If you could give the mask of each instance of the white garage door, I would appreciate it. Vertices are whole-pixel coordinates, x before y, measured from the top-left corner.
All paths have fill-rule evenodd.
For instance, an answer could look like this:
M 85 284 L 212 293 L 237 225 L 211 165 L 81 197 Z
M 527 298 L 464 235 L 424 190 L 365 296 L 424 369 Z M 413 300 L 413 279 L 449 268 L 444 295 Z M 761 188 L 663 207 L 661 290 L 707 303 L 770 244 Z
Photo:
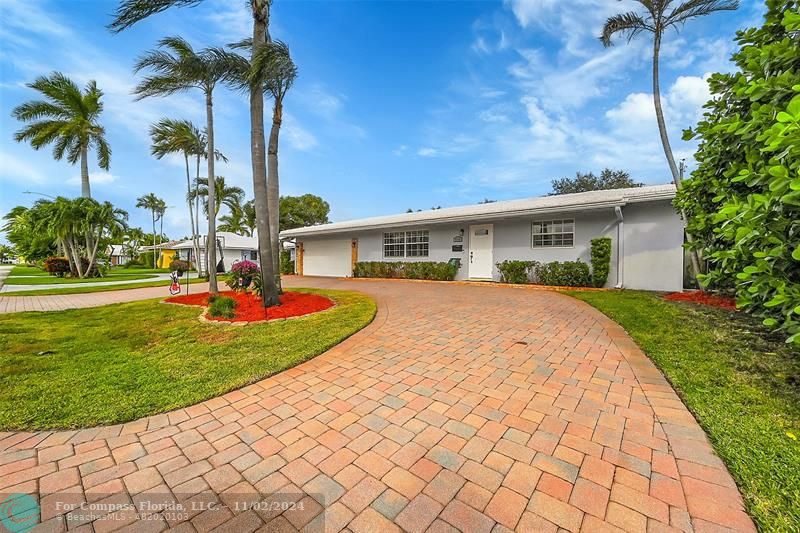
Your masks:
M 351 240 L 331 240 L 303 241 L 303 274 L 307 276 L 323 276 L 346 277 L 352 276 L 351 261 Z

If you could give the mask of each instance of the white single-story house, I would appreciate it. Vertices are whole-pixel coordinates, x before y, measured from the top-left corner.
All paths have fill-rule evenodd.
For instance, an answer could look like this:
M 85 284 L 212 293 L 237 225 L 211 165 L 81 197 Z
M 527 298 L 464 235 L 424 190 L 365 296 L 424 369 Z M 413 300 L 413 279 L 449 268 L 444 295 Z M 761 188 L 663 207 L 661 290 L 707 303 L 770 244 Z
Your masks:
M 671 204 L 677 190 L 670 184 L 511 200 L 339 222 L 288 230 L 281 233 L 281 237 L 295 240 L 297 251 L 296 270 L 300 275 L 350 277 L 357 261 L 447 261 L 458 258 L 461 264 L 456 280 L 500 280 L 496 264 L 505 260 L 530 260 L 542 262 L 580 260 L 590 264 L 590 239 L 604 236 L 612 238 L 611 271 L 606 286 L 649 290 L 682 291 L 684 272 L 684 223 Z
M 217 252 L 217 261 L 222 263 L 224 272 L 229 272 L 235 262 L 245 260 L 258 261 L 258 242 L 256 236 L 251 237 L 239 235 L 231 232 L 217 231 L 217 238 L 218 243 Z M 177 252 L 177 258 L 188 260 L 196 264 L 192 240 L 188 239 L 178 243 L 170 248 Z M 207 235 L 201 235 L 200 240 L 200 270 L 205 272 Z

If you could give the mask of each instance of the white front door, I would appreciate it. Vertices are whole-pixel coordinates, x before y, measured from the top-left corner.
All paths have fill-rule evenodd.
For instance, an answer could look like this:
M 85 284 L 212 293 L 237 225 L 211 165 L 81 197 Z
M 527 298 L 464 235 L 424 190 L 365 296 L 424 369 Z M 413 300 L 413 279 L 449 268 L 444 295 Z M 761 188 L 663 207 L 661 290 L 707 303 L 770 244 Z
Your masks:
M 487 224 L 485 225 L 476 225 L 470 226 L 469 241 L 469 275 L 470 279 L 492 279 L 493 275 L 493 224 Z

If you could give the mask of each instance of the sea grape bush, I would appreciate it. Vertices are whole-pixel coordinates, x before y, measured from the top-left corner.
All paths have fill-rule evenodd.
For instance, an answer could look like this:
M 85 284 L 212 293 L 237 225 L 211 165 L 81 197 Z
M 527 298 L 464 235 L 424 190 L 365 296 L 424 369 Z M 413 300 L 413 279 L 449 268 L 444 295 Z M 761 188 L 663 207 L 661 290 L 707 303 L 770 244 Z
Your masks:
M 700 278 L 704 287 L 735 293 L 739 307 L 762 317 L 765 325 L 786 332 L 789 342 L 800 344 L 800 176 L 800 41 L 799 0 L 768 0 L 764 26 L 738 32 L 737 39 L 740 49 L 732 57 L 739 71 L 729 74 L 714 74 L 709 80 L 712 98 L 706 105 L 704 118 L 694 130 L 686 130 L 685 140 L 700 139 L 696 156 L 698 166 L 677 194 L 676 206 L 688 215 L 687 231 L 695 238 L 692 246 L 701 251 L 708 264 L 708 273 Z

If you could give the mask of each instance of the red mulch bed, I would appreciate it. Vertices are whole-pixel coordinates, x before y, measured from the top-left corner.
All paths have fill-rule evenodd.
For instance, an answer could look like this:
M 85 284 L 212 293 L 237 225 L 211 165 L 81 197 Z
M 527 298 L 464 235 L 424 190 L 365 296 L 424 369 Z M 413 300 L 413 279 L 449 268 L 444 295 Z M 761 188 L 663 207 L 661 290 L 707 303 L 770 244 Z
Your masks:
M 684 292 L 677 292 L 668 294 L 664 297 L 666 300 L 688 302 L 721 308 L 727 310 L 734 311 L 737 309 L 735 299 L 731 297 L 721 296 L 701 291 L 688 291 Z
M 206 316 L 208 320 L 227 322 L 251 322 L 280 319 L 301 316 L 325 310 L 335 306 L 333 301 L 321 295 L 296 292 L 284 292 L 280 297 L 280 305 L 264 309 L 261 304 L 261 299 L 252 293 L 239 293 L 231 291 L 220 292 L 220 296 L 232 297 L 237 303 L 234 319 Z M 199 293 L 168 298 L 164 301 L 168 303 L 208 307 L 209 292 Z

